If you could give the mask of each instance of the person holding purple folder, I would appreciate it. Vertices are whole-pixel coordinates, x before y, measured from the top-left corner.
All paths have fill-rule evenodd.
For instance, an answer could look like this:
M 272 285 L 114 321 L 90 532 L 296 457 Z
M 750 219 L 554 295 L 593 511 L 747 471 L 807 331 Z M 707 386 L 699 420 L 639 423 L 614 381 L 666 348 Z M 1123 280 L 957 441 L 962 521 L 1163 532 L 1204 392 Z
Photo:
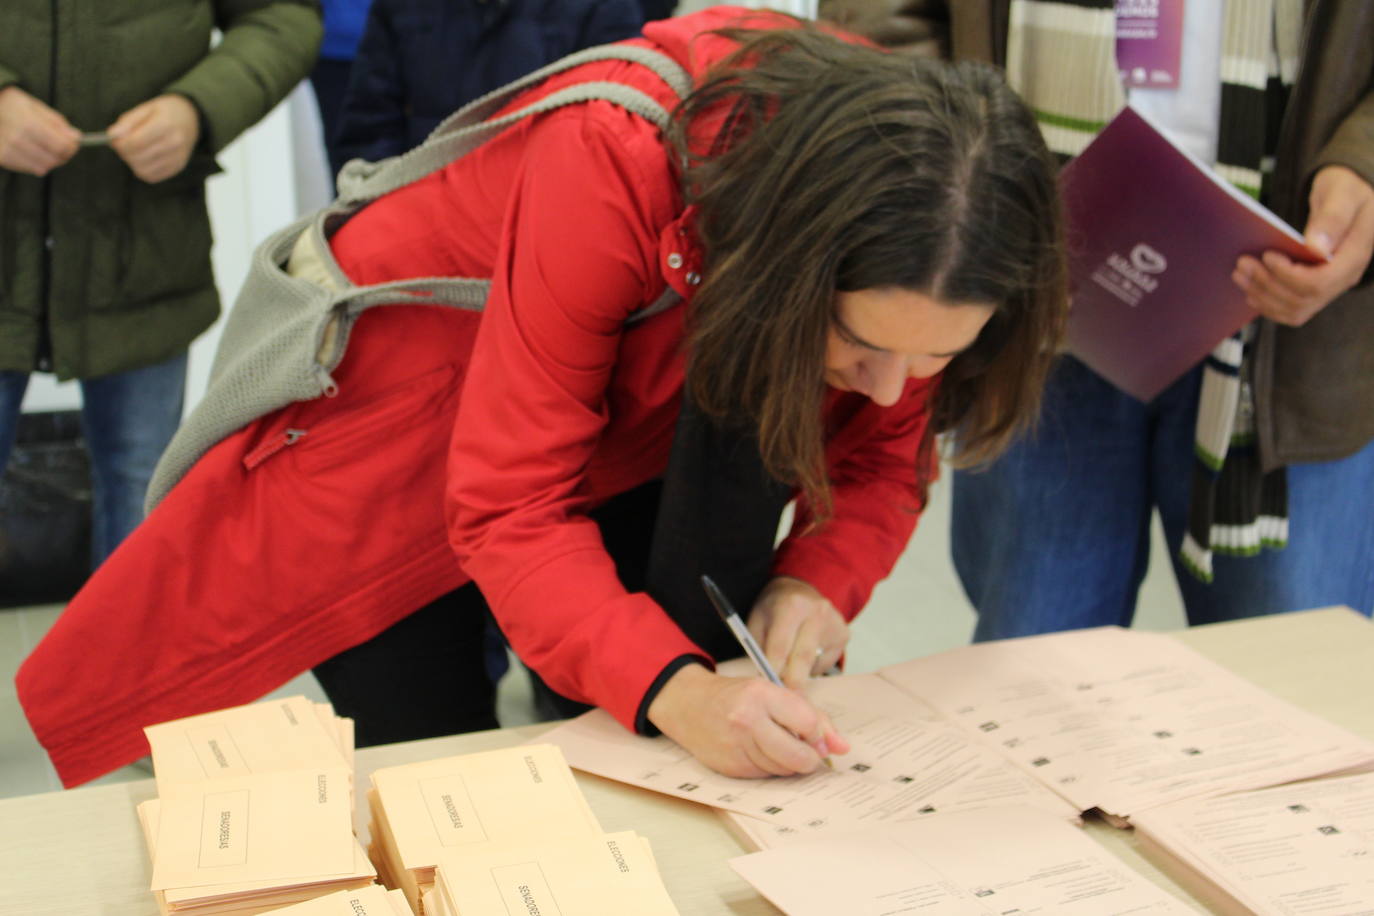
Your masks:
M 1370 615 L 1374 602 L 1374 291 L 1370 287 L 1374 218 L 1374 6 L 1333 0 L 1169 0 L 1146 4 L 1093 0 L 971 0 L 950 5 L 953 54 L 1002 63 L 1012 84 L 1036 112 L 1051 150 L 1070 158 L 1126 103 L 1145 112 L 1236 185 L 1259 198 L 1331 258 L 1321 266 L 1298 265 L 1277 252 L 1238 259 L 1232 277 L 1256 311 L 1256 321 L 1148 404 L 1125 395 L 1071 356 L 1062 356 L 1049 384 L 1039 428 L 988 467 L 954 474 L 952 552 L 961 580 L 979 615 L 975 640 L 1130 622 L 1148 561 L 1151 515 L 1158 509 L 1190 624 L 1341 604 Z

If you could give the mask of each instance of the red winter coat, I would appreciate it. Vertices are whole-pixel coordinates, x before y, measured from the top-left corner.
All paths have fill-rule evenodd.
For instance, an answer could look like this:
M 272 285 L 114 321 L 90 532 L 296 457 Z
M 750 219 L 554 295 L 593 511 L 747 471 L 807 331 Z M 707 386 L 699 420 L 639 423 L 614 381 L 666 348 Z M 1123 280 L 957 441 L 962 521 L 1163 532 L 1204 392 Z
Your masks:
M 609 103 L 593 101 L 529 119 L 443 171 L 376 201 L 346 224 L 331 241 L 340 266 L 358 283 L 443 274 L 493 278 L 483 315 L 436 307 L 401 306 L 372 309 L 358 321 L 336 378 L 339 396 L 300 403 L 257 421 L 209 451 L 85 586 L 20 670 L 17 688 L 26 713 L 66 785 L 82 782 L 146 753 L 141 726 L 255 699 L 312 666 L 376 634 L 416 608 L 471 579 L 477 580 L 517 653 L 559 693 L 604 707 L 630 728 L 645 692 L 670 659 L 698 650 L 649 596 L 624 590 L 587 509 L 664 473 L 681 396 L 683 306 L 627 326 L 627 318 L 659 297 L 667 283 L 689 301 L 701 259 L 668 154 L 653 125 Z M 776 553 L 775 572 L 809 581 L 851 619 L 895 561 L 913 529 L 920 491 L 915 457 L 926 426 L 932 383 L 912 381 L 899 404 L 883 410 L 859 395 L 833 393 L 827 402 L 834 519 L 818 533 L 790 536 Z M 744 12 L 718 9 L 649 25 L 641 41 L 670 55 L 697 76 L 734 47 L 720 36 L 698 36 Z M 599 79 L 629 83 L 673 106 L 671 90 L 638 64 L 605 62 L 579 67 L 534 89 L 511 107 L 570 83 Z

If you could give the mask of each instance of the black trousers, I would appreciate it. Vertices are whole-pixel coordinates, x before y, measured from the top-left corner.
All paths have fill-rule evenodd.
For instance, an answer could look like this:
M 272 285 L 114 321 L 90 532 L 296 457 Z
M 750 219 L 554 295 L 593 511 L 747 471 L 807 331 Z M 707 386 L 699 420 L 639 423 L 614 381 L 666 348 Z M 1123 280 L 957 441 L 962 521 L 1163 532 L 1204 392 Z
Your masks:
M 355 720 L 356 745 L 362 747 L 499 727 L 495 713 L 495 685 L 489 677 L 485 654 L 485 633 L 492 614 L 477 585 L 468 584 L 421 608 L 376 636 L 312 669 L 337 713 Z M 622 582 L 631 591 L 643 591 L 662 484 L 654 481 L 616 497 L 593 513 Z M 537 712 L 546 719 L 566 718 L 590 708 L 556 693 L 530 671 Z

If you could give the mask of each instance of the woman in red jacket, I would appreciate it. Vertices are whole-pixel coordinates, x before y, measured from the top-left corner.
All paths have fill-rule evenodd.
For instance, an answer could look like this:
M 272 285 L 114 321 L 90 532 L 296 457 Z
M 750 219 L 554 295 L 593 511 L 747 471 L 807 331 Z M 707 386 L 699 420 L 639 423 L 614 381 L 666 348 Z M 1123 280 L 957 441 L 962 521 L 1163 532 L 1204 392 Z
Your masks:
M 716 770 L 740 776 L 806 772 L 846 744 L 799 691 L 713 673 L 713 660 L 740 653 L 700 590 L 702 572 L 721 581 L 792 688 L 840 659 L 851 620 L 905 547 L 933 474 L 935 433 L 958 428 L 961 462 L 992 456 L 1031 418 L 1065 310 L 1054 169 L 1032 118 L 991 68 L 911 61 L 757 13 L 745 21 L 758 31 L 719 31 L 744 11 L 713 11 L 649 25 L 641 42 L 687 66 L 697 84 L 667 142 L 650 123 L 607 102 L 585 102 L 525 120 L 459 161 L 364 208 L 330 238 L 336 261 L 356 284 L 423 276 L 491 277 L 482 318 L 430 306 L 392 306 L 363 313 L 335 376 L 339 396 L 292 405 L 214 448 L 152 513 L 125 558 L 73 602 L 81 622 L 53 629 L 49 667 L 117 599 L 193 610 L 142 630 L 163 675 L 130 685 L 122 671 L 112 694 L 137 701 L 144 724 L 259 696 L 275 677 L 312 664 L 339 712 L 357 718 L 361 744 L 494 724 L 480 653 L 483 598 L 516 652 L 550 689 L 548 697 L 598 705 L 638 732 L 662 730 Z M 33 698 L 42 673 L 31 658 L 20 689 L 32 722 L 69 782 L 94 765 L 55 693 Z M 530 90 L 513 108 L 571 83 L 607 79 L 673 100 L 657 77 L 625 61 L 581 65 Z M 84 741 L 129 748 L 114 711 L 94 717 L 84 697 Z M 791 535 L 773 549 L 779 512 L 794 494 L 799 502 Z M 206 512 L 206 496 L 236 480 L 227 510 Z M 668 287 L 682 304 L 643 317 Z M 172 551 L 156 577 L 138 559 Z

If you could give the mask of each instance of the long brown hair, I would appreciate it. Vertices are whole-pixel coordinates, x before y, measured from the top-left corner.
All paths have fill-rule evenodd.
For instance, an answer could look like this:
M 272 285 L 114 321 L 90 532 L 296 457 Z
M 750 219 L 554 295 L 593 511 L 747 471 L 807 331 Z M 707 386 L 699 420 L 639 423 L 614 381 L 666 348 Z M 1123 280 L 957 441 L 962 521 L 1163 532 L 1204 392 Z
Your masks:
M 690 394 L 706 414 L 754 428 L 765 466 L 776 478 L 800 487 L 822 519 L 831 505 L 823 457 L 824 356 L 836 292 L 891 287 L 912 290 L 945 302 L 992 304 L 996 312 L 976 342 L 943 370 L 923 456 L 939 431 L 959 430 L 954 462 L 965 466 L 995 457 L 1034 417 L 1067 309 L 1055 167 L 1031 115 L 992 67 L 971 63 L 951 64 L 880 52 L 805 27 L 773 31 L 724 30 L 741 44 L 679 108 L 670 140 L 685 160 L 687 197 L 701 209 L 697 224 L 706 264 L 688 319 L 688 382 Z M 718 125 L 713 139 L 702 149 L 703 125 Z

